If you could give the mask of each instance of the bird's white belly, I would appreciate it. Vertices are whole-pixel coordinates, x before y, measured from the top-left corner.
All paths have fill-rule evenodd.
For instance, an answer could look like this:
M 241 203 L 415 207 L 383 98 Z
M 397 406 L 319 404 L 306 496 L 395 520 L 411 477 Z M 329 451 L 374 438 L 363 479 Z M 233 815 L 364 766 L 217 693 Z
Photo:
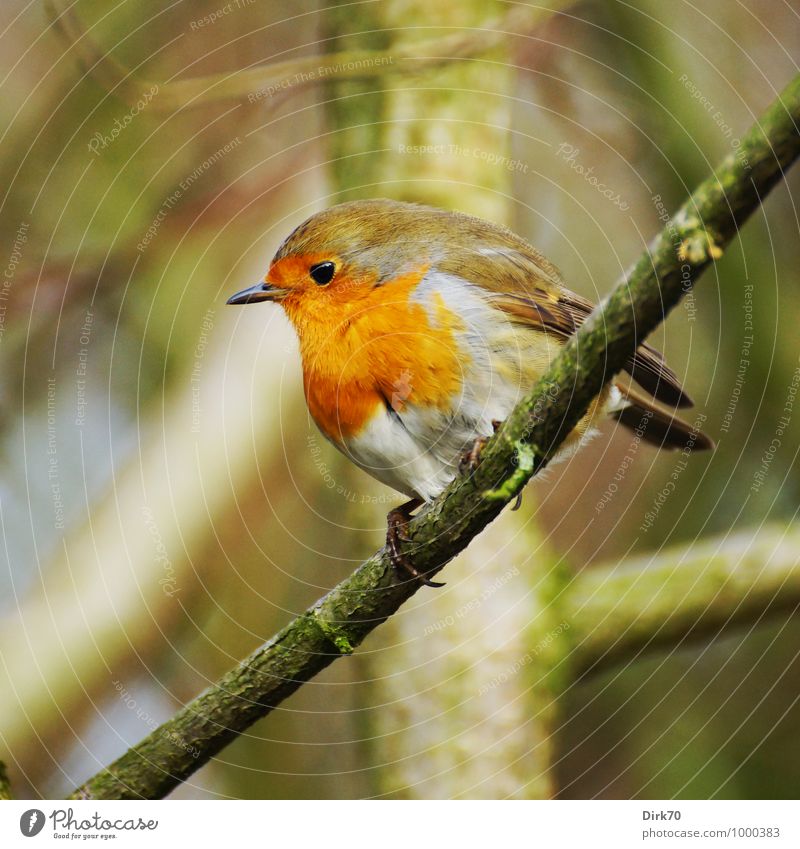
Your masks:
M 412 498 L 431 499 L 443 490 L 456 473 L 458 458 L 450 462 L 445 461 L 440 453 L 426 448 L 425 435 L 408 429 L 400 418 L 387 411 L 378 413 L 358 435 L 347 439 L 342 449 L 349 458 L 365 471 L 378 480 Z M 430 440 L 435 440 L 439 434 L 429 434 Z

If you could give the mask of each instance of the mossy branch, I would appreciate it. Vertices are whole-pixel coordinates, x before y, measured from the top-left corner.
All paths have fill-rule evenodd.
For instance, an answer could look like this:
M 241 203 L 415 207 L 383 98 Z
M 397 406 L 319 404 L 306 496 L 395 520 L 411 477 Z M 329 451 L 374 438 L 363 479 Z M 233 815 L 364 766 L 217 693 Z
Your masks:
M 410 525 L 407 552 L 419 570 L 434 575 L 498 514 L 532 474 L 539 470 L 582 416 L 604 384 L 619 371 L 632 352 L 678 302 L 688 286 L 716 257 L 800 153 L 800 76 L 793 81 L 744 137 L 740 147 L 684 204 L 638 262 L 562 350 L 544 376 L 491 439 L 475 472 L 456 481 Z M 176 715 L 75 792 L 77 798 L 153 798 L 165 795 L 246 729 L 337 658 L 358 646 L 366 635 L 395 612 L 421 585 L 400 579 L 382 550 L 363 563 L 355 572 Z M 692 616 L 672 628 L 671 640 L 692 626 Z M 595 644 L 591 651 L 598 657 L 602 649 Z
M 621 565 L 585 570 L 567 587 L 562 605 L 563 614 L 571 625 L 571 671 L 578 675 L 596 673 L 629 661 L 645 652 L 709 638 L 727 627 L 753 623 L 770 614 L 796 612 L 800 606 L 800 524 L 770 524 L 755 530 L 700 540 L 687 547 L 672 547 L 654 555 L 626 559 Z

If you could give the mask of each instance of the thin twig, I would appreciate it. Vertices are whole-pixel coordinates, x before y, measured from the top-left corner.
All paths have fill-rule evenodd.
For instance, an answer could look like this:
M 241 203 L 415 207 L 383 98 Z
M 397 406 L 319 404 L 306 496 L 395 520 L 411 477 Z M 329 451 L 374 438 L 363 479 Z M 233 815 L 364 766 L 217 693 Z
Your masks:
M 389 51 L 352 51 L 310 56 L 279 62 L 260 64 L 250 68 L 178 80 L 164 84 L 148 78 L 139 77 L 96 45 L 81 25 L 71 6 L 62 10 L 57 0 L 46 0 L 45 5 L 52 25 L 76 56 L 85 70 L 107 90 L 131 106 L 144 99 L 150 112 L 170 112 L 225 101 L 266 102 L 272 107 L 310 87 L 333 80 L 365 79 L 397 73 L 405 75 L 415 74 L 450 63 L 454 60 L 479 56 L 511 36 L 528 32 L 545 17 L 555 13 L 559 8 L 572 4 L 575 0 L 554 0 L 545 7 L 515 6 L 504 18 L 488 21 L 481 28 L 461 28 L 449 35 L 407 44 Z

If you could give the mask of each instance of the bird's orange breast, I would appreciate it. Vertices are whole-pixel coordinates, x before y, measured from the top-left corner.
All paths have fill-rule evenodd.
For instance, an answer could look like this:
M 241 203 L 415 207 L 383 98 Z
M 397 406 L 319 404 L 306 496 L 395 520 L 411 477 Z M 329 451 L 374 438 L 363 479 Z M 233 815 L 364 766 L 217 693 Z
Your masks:
M 433 294 L 424 303 L 411 297 L 428 270 L 421 268 L 383 285 L 365 288 L 357 293 L 342 286 L 339 292 L 332 291 L 323 308 L 307 309 L 300 299 L 292 303 L 287 299 L 284 306 L 298 333 L 303 364 L 305 394 L 310 412 L 321 429 L 336 443 L 358 434 L 374 415 L 386 415 L 387 406 L 401 413 L 406 405 L 447 409 L 459 391 L 468 355 L 459 344 L 459 333 L 465 329 L 465 322 L 446 304 L 442 295 Z

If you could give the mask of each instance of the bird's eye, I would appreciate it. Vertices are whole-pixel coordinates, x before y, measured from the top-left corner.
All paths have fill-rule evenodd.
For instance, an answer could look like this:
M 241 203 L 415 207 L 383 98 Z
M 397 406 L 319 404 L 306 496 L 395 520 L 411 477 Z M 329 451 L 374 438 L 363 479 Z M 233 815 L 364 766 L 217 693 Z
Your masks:
M 329 260 L 310 266 L 309 273 L 314 282 L 320 285 L 327 285 L 333 278 L 336 269 L 334 263 Z

